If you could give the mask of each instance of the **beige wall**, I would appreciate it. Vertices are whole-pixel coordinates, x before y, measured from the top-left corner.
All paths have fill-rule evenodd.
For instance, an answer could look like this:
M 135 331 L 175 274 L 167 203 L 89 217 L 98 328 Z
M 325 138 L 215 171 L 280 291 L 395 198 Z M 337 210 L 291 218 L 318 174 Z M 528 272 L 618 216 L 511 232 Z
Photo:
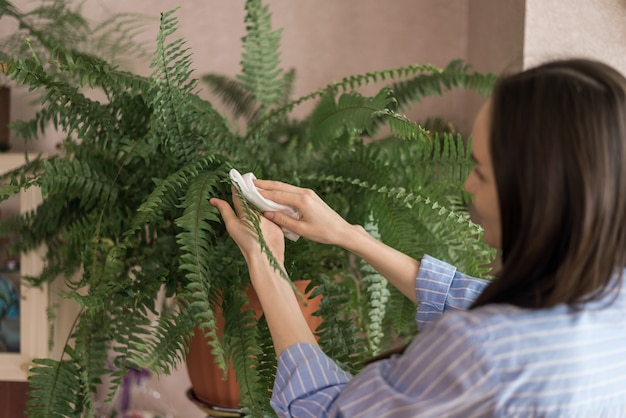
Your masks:
M 523 49 L 525 14 L 525 0 L 472 0 L 468 17 L 469 23 L 467 59 L 476 69 L 482 72 L 492 72 L 496 74 L 520 70 L 523 64 Z M 476 94 L 468 94 L 464 121 L 472 122 L 481 104 L 487 99 Z
M 580 56 L 600 59 L 614 66 L 626 75 L 626 0 L 526 0 L 526 26 L 524 36 L 524 66 L 527 67 L 547 59 L 574 56 Z

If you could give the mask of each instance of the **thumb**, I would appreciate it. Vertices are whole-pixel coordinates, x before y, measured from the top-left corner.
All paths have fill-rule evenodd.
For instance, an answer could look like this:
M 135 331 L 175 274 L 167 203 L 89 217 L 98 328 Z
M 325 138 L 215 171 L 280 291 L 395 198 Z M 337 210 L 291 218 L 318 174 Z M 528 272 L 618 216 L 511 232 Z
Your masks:
M 236 214 L 228 202 L 217 198 L 212 198 L 208 201 L 212 206 L 216 207 L 220 213 L 226 225 L 230 223 L 239 220 Z

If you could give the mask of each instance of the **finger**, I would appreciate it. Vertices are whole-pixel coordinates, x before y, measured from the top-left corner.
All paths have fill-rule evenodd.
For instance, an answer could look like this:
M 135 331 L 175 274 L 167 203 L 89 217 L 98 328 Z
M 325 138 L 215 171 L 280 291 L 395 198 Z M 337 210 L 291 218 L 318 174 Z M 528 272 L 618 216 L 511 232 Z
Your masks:
M 280 212 L 273 212 L 269 211 L 263 213 L 264 216 L 276 224 L 289 230 L 301 236 L 301 230 L 302 226 L 300 221 L 292 218 L 291 217 Z
M 274 190 L 259 190 L 261 196 L 276 203 L 292 207 L 301 210 L 301 206 L 303 205 L 303 195 L 294 193 Z
M 298 194 L 302 193 L 304 189 L 300 188 L 300 187 L 278 181 L 270 180 L 255 179 L 254 182 L 255 186 L 258 188 L 269 191 L 277 191 L 288 192 Z

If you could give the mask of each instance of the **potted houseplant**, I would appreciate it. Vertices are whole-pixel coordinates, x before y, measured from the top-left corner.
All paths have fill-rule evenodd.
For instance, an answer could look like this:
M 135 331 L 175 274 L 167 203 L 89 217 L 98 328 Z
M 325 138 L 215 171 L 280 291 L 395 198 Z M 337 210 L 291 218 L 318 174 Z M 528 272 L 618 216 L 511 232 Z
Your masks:
M 391 245 L 417 257 L 428 251 L 477 274 L 492 255 L 479 241 L 480 229 L 469 220 L 461 185 L 471 163 L 466 142 L 458 136 L 428 132 L 402 115 L 406 108 L 423 97 L 463 86 L 488 94 L 495 77 L 474 72 L 458 60 L 443 69 L 428 65 L 417 65 L 348 77 L 295 100 L 288 97 L 294 73 L 281 71 L 278 58 L 280 33 L 271 29 L 271 12 L 258 0 L 246 0 L 246 32 L 241 74 L 235 81 L 215 75 L 205 77 L 246 121 L 244 128 L 236 130 L 226 114 L 197 94 L 198 81 L 192 77 L 190 53 L 175 35 L 177 24 L 174 10 L 163 14 L 150 77 L 123 71 L 100 58 L 71 49 L 65 44 L 46 45 L 56 64 L 53 72 L 34 57 L 22 56 L 9 60 L 6 72 L 15 83 L 43 90 L 42 110 L 31 120 L 13 124 L 17 136 L 31 141 L 49 121 L 67 132 L 62 154 L 37 158 L 2 177 L 8 183 L 0 192 L 5 197 L 33 185 L 41 188 L 44 199 L 40 207 L 20 218 L 3 221 L 0 231 L 19 231 L 22 252 L 46 243 L 46 266 L 40 276 L 27 278 L 32 285 L 64 279 L 72 290 L 65 295 L 82 308 L 62 359 L 39 359 L 31 377 L 32 395 L 30 414 L 48 416 L 94 414 L 93 393 L 106 375 L 112 379 L 111 395 L 129 369 L 147 369 L 158 374 L 167 373 L 184 358 L 190 336 L 200 326 L 222 370 L 231 360 L 240 383 L 242 409 L 252 416 L 266 416 L 275 363 L 271 341 L 264 320 L 246 307 L 247 274 L 245 264 L 207 199 L 231 195 L 227 173 L 231 167 L 319 190 L 325 200 L 352 222 L 366 224 L 367 229 Z M 321 295 L 317 335 L 324 351 L 353 371 L 359 368 L 362 360 L 384 348 L 389 336 L 412 336 L 410 304 L 378 275 L 341 250 L 300 240 L 287 245 L 287 270 L 312 283 L 313 295 Z M 308 117 L 294 120 L 290 111 L 307 100 L 317 103 Z M 378 93 L 368 97 L 358 93 L 358 86 L 384 80 Z M 81 92 L 82 87 L 101 90 L 106 100 L 94 101 Z M 369 143 L 384 125 L 390 126 L 390 137 Z M 216 333 L 217 312 L 222 312 L 225 320 L 223 336 Z M 173 302 L 156 306 L 157 295 L 164 293 Z M 113 367 L 107 367 L 110 351 L 114 351 Z

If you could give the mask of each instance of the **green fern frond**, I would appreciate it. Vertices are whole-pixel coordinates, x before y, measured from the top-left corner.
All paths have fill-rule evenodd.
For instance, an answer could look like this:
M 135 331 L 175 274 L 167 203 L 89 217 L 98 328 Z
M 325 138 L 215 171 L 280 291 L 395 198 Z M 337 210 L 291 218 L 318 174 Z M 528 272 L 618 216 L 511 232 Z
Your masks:
M 368 295 L 368 302 L 369 308 L 367 312 L 368 322 L 367 330 L 368 334 L 369 349 L 373 356 L 380 353 L 380 345 L 385 335 L 384 325 L 387 307 L 390 295 L 387 279 L 381 275 L 371 266 L 361 261 L 361 265 L 360 269 L 363 274 L 362 280 L 366 294 Z M 368 220 L 364 225 L 365 230 L 377 240 L 381 239 L 375 219 L 371 215 Z
M 265 316 L 264 315 L 257 321 L 257 326 L 259 342 L 259 346 L 262 352 L 259 356 L 256 366 L 261 386 L 267 388 L 272 388 L 274 383 L 277 367 L 277 358 L 275 354 L 274 346 Z M 266 399 L 264 403 L 265 407 L 269 407 L 271 393 L 269 390 L 265 392 L 266 394 Z
M 266 109 L 280 102 L 283 91 L 283 83 L 281 79 L 282 71 L 279 67 L 280 61 L 279 47 L 281 30 L 272 31 L 271 20 L 271 14 L 267 5 L 263 5 L 261 0 L 247 0 L 245 6 L 247 14 L 245 19 L 246 27 L 246 34 L 243 39 L 243 48 L 241 64 L 241 73 L 237 76 L 243 88 L 252 94 L 256 102 L 260 105 L 262 109 Z
M 472 67 L 460 59 L 453 60 L 447 65 L 442 74 L 446 75 L 458 73 L 466 75 L 463 77 L 454 76 L 450 79 L 443 78 L 443 82 L 446 87 L 453 86 L 459 78 L 462 79 L 458 82 L 467 88 L 484 96 L 488 96 L 491 95 L 497 76 L 492 73 L 483 74 L 475 71 L 470 73 Z
M 322 295 L 319 309 L 314 315 L 322 317 L 322 322 L 316 331 L 319 343 L 323 351 L 332 358 L 345 370 L 354 373 L 359 369 L 360 362 L 365 358 L 368 345 L 364 338 L 362 331 L 354 325 L 354 319 L 347 314 L 343 316 L 337 312 L 337 306 L 350 306 L 348 302 L 349 291 L 345 288 L 345 284 L 338 283 L 322 273 L 314 279 L 315 287 L 311 294 L 311 298 Z
M 93 170 L 91 164 L 84 163 L 79 160 L 50 159 L 43 162 L 43 166 L 45 171 L 45 175 L 41 176 L 37 183 L 41 188 L 43 196 L 53 195 L 57 193 L 62 193 L 67 196 L 72 196 L 76 198 L 80 205 L 87 211 L 93 205 L 100 207 L 103 202 L 103 198 L 108 198 L 109 204 L 115 204 L 118 192 L 109 182 L 109 176 L 103 176 Z
M 157 146 L 168 152 L 178 164 L 183 165 L 191 163 L 201 154 L 208 152 L 222 153 L 233 145 L 234 137 L 225 118 L 216 111 L 211 104 L 198 98 L 194 93 L 197 81 L 191 77 L 191 56 L 184 47 L 184 41 L 176 40 L 168 43 L 168 38 L 178 29 L 178 22 L 171 12 L 162 14 L 156 57 L 153 63 L 154 70 L 149 103 L 153 111 L 151 121 L 152 140 L 156 142 Z
M 455 135 L 445 133 L 441 134 L 436 134 L 433 138 L 434 148 L 432 156 L 432 160 L 437 169 L 437 181 L 443 184 L 447 182 L 457 184 L 462 184 L 470 173 L 474 166 L 474 162 L 471 158 L 471 139 L 466 141 L 459 135 Z
M 28 144 L 29 142 L 38 138 L 39 133 L 43 134 L 49 122 L 53 121 L 55 117 L 54 112 L 44 108 L 37 111 L 32 119 L 28 121 L 21 120 L 13 121 L 10 126 L 15 135 L 16 140 L 23 140 L 25 144 Z
M 382 111 L 386 110 L 395 100 L 388 90 L 383 89 L 374 97 L 365 97 L 357 93 L 343 93 L 336 103 L 333 95 L 327 95 L 316 108 L 311 118 L 310 123 L 313 128 L 310 133 L 311 140 L 315 145 L 329 138 L 338 138 L 344 131 L 350 137 L 359 136 L 370 132 L 374 119 Z
M 230 290 L 224 293 L 222 309 L 225 317 L 232 319 L 225 322 L 223 338 L 224 344 L 228 351 L 228 357 L 232 362 L 242 395 L 242 405 L 247 414 L 254 416 L 263 416 L 267 409 L 267 396 L 261 384 L 261 380 L 256 365 L 262 352 L 259 346 L 259 337 L 256 325 L 255 312 L 251 309 L 244 307 L 248 300 L 243 291 Z
M 282 107 L 289 103 L 291 99 L 294 87 L 296 77 L 296 73 L 294 69 L 292 69 L 285 72 L 282 79 L 283 81 L 281 98 L 278 104 L 278 106 Z
M 183 231 L 176 237 L 184 253 L 181 268 L 188 271 L 192 279 L 198 280 L 210 270 L 203 260 L 209 257 L 202 256 L 210 247 L 209 237 L 213 230 L 208 222 L 219 222 L 216 209 L 208 202 L 210 197 L 214 196 L 220 180 L 215 171 L 206 171 L 191 181 L 186 195 L 182 204 L 185 209 L 183 215 L 176 220 L 176 224 Z
M 78 365 L 68 360 L 61 361 L 57 361 L 49 359 L 34 359 L 33 362 L 36 366 L 30 369 L 29 384 L 30 389 L 29 394 L 31 398 L 27 402 L 27 415 L 33 417 L 45 417 L 56 418 L 76 416 L 75 407 L 79 402 L 79 394 L 76 388 L 76 377 L 79 372 Z
M 367 192 L 374 192 L 380 199 L 384 199 L 395 205 L 409 209 L 417 219 L 422 219 L 422 223 L 436 240 L 430 244 L 437 250 L 433 255 L 446 260 L 455 265 L 460 265 L 465 273 L 479 277 L 484 274 L 487 270 L 484 266 L 492 260 L 494 253 L 481 242 L 482 228 L 471 221 L 467 212 L 460 212 L 442 203 L 432 200 L 430 196 L 418 191 L 408 191 L 403 188 L 373 185 L 358 179 L 327 176 L 315 176 L 316 180 L 353 186 Z M 473 258 L 469 262 L 462 254 L 473 254 Z
M 109 292 L 111 301 L 105 308 L 108 309 L 110 319 L 108 327 L 112 342 L 112 350 L 114 354 L 111 359 L 110 371 L 112 383 L 109 393 L 109 397 L 113 396 L 117 385 L 130 368 L 139 368 L 135 360 L 139 357 L 136 353 L 143 347 L 148 336 L 146 331 L 153 325 L 154 315 L 150 305 L 154 303 L 156 295 L 150 291 L 145 294 L 153 297 L 148 302 L 144 298 L 136 296 L 136 291 L 125 291 L 134 286 L 131 280 L 119 280 L 124 282 L 121 287 L 113 288 L 101 287 L 97 293 Z
M 272 110 L 265 116 L 257 121 L 252 123 L 248 131 L 250 135 L 268 128 L 281 120 L 285 114 L 289 114 L 297 107 L 307 102 L 325 97 L 329 95 L 336 96 L 338 92 L 351 92 L 356 88 L 380 81 L 402 79 L 414 75 L 424 73 L 437 73 L 443 70 L 431 65 L 410 65 L 408 66 L 356 75 L 344 78 L 342 81 L 329 84 L 326 86 L 292 101 L 281 107 Z
M 397 249 L 412 256 L 417 259 L 421 258 L 424 253 L 428 253 L 427 248 L 438 243 L 437 237 L 432 235 L 432 232 L 425 226 L 432 219 L 421 219 L 419 210 L 402 205 L 398 205 L 394 202 L 386 199 L 381 199 L 377 194 L 373 194 L 370 206 L 372 211 L 376 217 L 382 240 Z
M 153 178 L 155 186 L 149 194 L 143 200 L 130 224 L 130 228 L 125 232 L 125 238 L 129 238 L 146 225 L 159 219 L 167 212 L 172 210 L 179 205 L 180 191 L 185 189 L 189 182 L 204 172 L 211 170 L 216 174 L 222 171 L 220 163 L 215 156 L 209 155 L 183 167 L 163 179 Z
M 217 336 L 215 322 L 215 313 L 208 298 L 212 292 L 211 285 L 211 267 L 209 263 L 211 256 L 210 251 L 212 246 L 210 241 L 212 229 L 209 222 L 220 222 L 215 209 L 209 203 L 209 198 L 214 196 L 219 179 L 216 172 L 208 171 L 194 179 L 189 185 L 187 193 L 183 201 L 184 213 L 174 222 L 182 230 L 177 235 L 177 242 L 181 249 L 180 264 L 180 269 L 185 272 L 188 283 L 187 288 L 194 296 L 191 306 L 195 311 L 195 316 L 198 326 L 202 329 L 213 348 L 213 354 L 218 358 L 217 362 L 224 371 L 226 366 L 224 353 Z
M 191 127 L 195 126 L 198 116 L 192 112 L 184 111 L 191 108 L 191 100 L 189 94 L 194 91 L 197 81 L 191 77 L 191 55 L 185 47 L 185 40 L 179 39 L 170 42 L 169 38 L 178 28 L 178 20 L 172 16 L 175 10 L 161 14 L 161 23 L 157 41 L 158 46 L 152 66 L 154 70 L 152 74 L 152 96 L 149 103 L 153 109 L 152 121 L 155 136 L 178 161 L 187 162 L 192 160 L 199 150 L 198 148 L 201 143 L 195 144 L 189 141 L 179 141 L 179 139 L 189 134 Z
M 59 361 L 48 359 L 34 359 L 35 366 L 29 379 L 31 391 L 29 393 L 32 399 L 27 402 L 29 416 L 35 416 L 58 417 L 90 415 L 94 413 L 95 407 L 90 396 L 102 382 L 101 378 L 109 373 L 106 367 L 110 340 L 107 327 L 100 322 L 80 321 L 72 336 L 75 342 L 75 347 L 66 346 L 64 353 L 68 359 Z M 99 317 L 105 321 L 107 317 Z
M 401 183 L 409 187 L 421 189 L 434 186 L 439 195 L 462 193 L 462 183 L 472 169 L 474 164 L 471 158 L 471 144 L 458 135 L 444 134 L 434 134 L 429 140 L 409 141 L 403 141 L 393 138 L 378 141 L 368 144 L 368 148 L 378 151 L 373 158 L 382 163 L 394 160 L 394 165 L 388 165 L 390 173 L 390 184 L 397 184 Z
M 22 214 L 20 218 L 14 223 L 15 230 L 19 231 L 21 239 L 20 246 L 24 251 L 35 249 L 43 243 L 63 235 L 63 233 L 57 235 L 52 231 L 64 231 L 76 218 L 67 216 L 62 216 L 79 205 L 76 201 L 67 202 L 50 199 L 41 203 L 35 210 Z M 57 242 L 61 243 L 66 237 Z M 84 242 L 79 241 L 78 246 Z
M 256 100 L 252 93 L 244 88 L 239 81 L 230 78 L 226 76 L 214 74 L 207 74 L 201 77 L 201 80 L 209 85 L 213 93 L 217 95 L 226 106 L 232 110 L 234 118 L 245 117 L 247 121 L 255 120 L 258 114 L 258 108 Z
M 176 32 L 178 28 L 178 20 L 174 15 L 177 9 L 162 13 L 161 12 L 160 27 L 157 37 L 157 48 L 152 66 L 154 69 L 152 75 L 156 83 L 163 83 L 171 87 L 176 87 L 185 92 L 192 92 L 198 82 L 191 77 L 191 70 L 189 69 L 191 62 L 191 55 L 185 46 L 186 42 L 182 39 L 177 39 L 168 43 L 168 38 Z
M 166 375 L 172 372 L 174 366 L 183 363 L 187 349 L 187 343 L 192 336 L 195 324 L 192 312 L 184 303 L 177 303 L 178 313 L 171 309 L 165 309 L 159 314 L 157 324 L 151 328 L 147 338 L 143 340 L 141 344 L 133 348 L 132 360 L 140 367 L 148 369 L 158 375 Z
M 390 293 L 389 302 L 386 307 L 385 324 L 385 328 L 391 328 L 401 342 L 407 342 L 418 333 L 415 320 L 416 308 L 414 303 L 401 293 L 394 287 L 389 288 Z
M 452 60 L 443 71 L 432 71 L 431 73 L 419 74 L 411 79 L 394 82 L 389 86 L 397 99 L 401 110 L 412 103 L 420 102 L 425 97 L 441 96 L 444 92 L 457 88 L 466 88 L 485 96 L 490 94 L 496 80 L 496 76 L 490 73 L 484 74 L 477 72 L 470 72 L 471 67 L 460 60 Z
M 82 365 L 78 375 L 80 382 L 81 392 L 80 401 L 75 407 L 75 412 L 83 412 L 87 415 L 91 415 L 96 409 L 91 396 L 85 396 L 96 392 L 97 388 L 103 383 L 102 378 L 107 376 L 110 372 L 108 368 L 108 359 L 110 344 L 110 336 L 107 328 L 108 318 L 101 316 L 94 321 L 79 321 L 74 335 L 75 347 L 75 352 L 77 357 L 78 363 Z
M 367 85 L 373 82 L 376 83 L 381 81 L 406 78 L 421 73 L 440 73 L 441 69 L 432 65 L 427 64 L 425 65 L 411 65 L 399 68 L 391 69 L 344 77 L 341 82 L 334 83 L 335 86 L 342 89 L 353 89 Z
M 36 137 L 39 131 L 44 132 L 46 125 L 51 122 L 56 129 L 63 129 L 68 135 L 68 139 L 73 134 L 82 138 L 85 143 L 103 148 L 117 145 L 109 139 L 120 129 L 119 122 L 119 113 L 124 110 L 116 107 L 120 100 L 112 100 L 110 104 L 104 104 L 86 97 L 76 87 L 54 73 L 47 72 L 39 63 L 32 59 L 15 61 L 11 66 L 11 76 L 23 83 L 29 83 L 35 88 L 46 88 L 42 100 L 45 109 L 39 112 L 29 121 L 14 124 L 17 135 L 28 141 Z M 129 97 L 126 91 L 147 88 L 147 83 L 139 77 L 116 71 L 109 65 L 92 57 L 59 51 L 58 61 L 60 70 L 74 74 L 82 81 L 96 87 L 106 85 L 105 93 L 116 87 L 123 88 L 122 97 Z M 133 101 L 134 114 L 137 114 L 137 103 Z M 86 77 L 80 74 L 88 74 L 87 80 L 82 80 Z
M 406 140 L 416 140 L 419 138 L 423 139 L 429 137 L 429 132 L 417 123 L 410 120 L 404 115 L 388 109 L 384 109 L 373 112 L 372 116 L 375 118 L 383 118 L 388 124 L 392 134 L 401 139 Z

